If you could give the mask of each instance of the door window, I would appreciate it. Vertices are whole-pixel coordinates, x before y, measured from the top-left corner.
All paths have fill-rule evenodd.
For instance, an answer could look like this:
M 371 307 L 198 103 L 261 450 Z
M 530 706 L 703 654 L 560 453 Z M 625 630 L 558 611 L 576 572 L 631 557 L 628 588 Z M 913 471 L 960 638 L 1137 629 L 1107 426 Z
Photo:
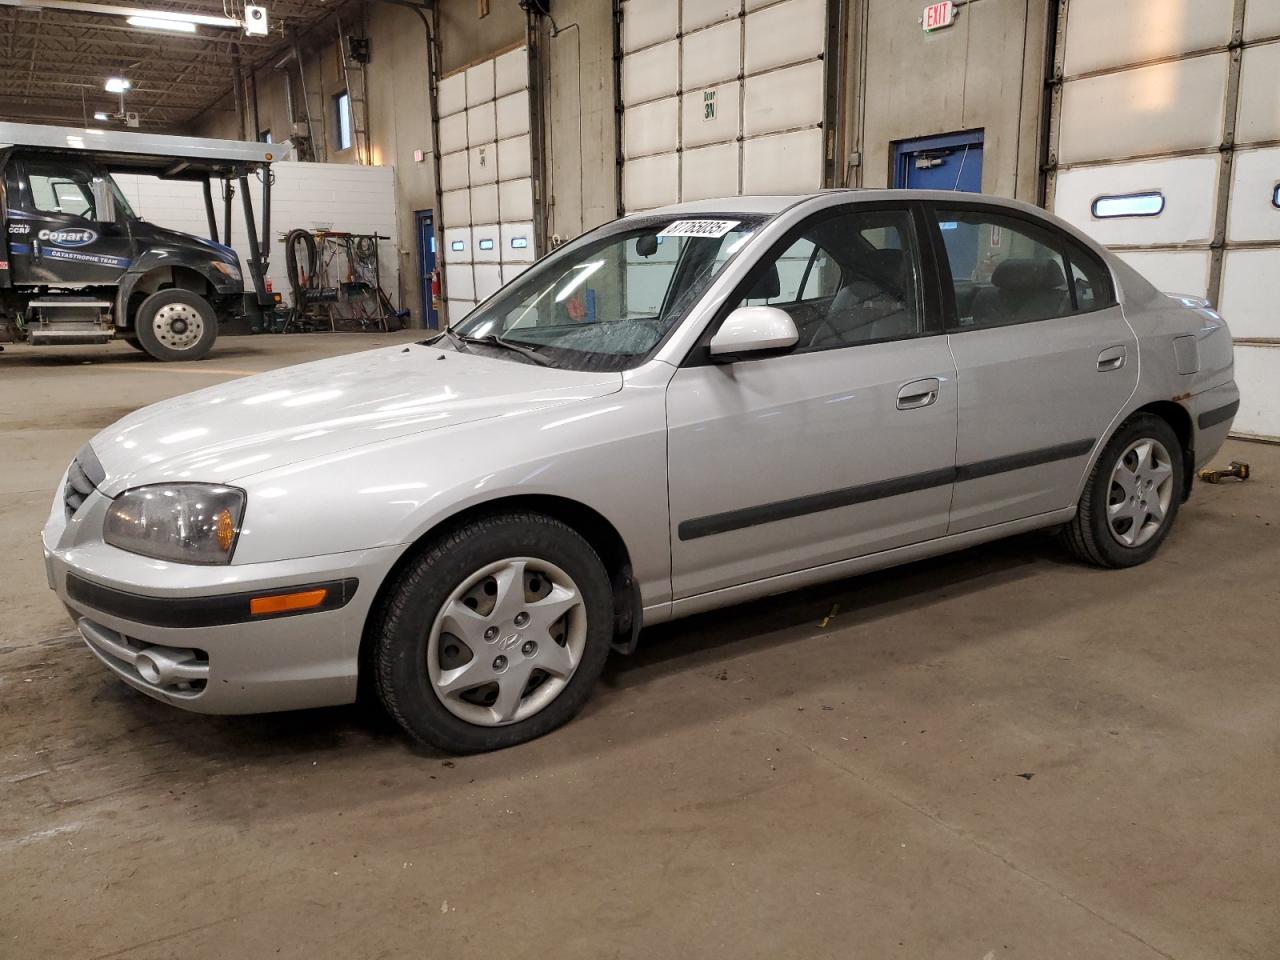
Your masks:
M 1051 229 L 992 211 L 969 209 L 952 210 L 940 209 L 935 213 L 946 253 L 954 289 L 958 326 L 963 329 L 992 327 L 1050 319 L 1099 309 L 1115 302 L 1107 272 L 1100 262 L 1068 237 Z
M 92 175 L 88 169 L 74 164 L 49 164 L 36 162 L 26 165 L 32 208 L 41 212 L 75 216 L 90 220 L 96 219 L 92 187 Z
M 754 270 L 738 306 L 770 305 L 785 310 L 796 324 L 799 335 L 797 352 L 812 352 L 912 336 L 922 331 L 919 265 L 911 214 L 905 210 L 854 210 L 820 216 L 799 228 L 777 253 L 768 255 Z

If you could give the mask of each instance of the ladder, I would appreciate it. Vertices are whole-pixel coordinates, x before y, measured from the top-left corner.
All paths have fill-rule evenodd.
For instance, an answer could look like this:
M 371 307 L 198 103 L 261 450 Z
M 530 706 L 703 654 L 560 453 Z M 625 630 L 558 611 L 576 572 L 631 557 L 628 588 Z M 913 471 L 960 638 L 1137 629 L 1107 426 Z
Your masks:
M 341 19 L 335 14 L 335 22 L 337 29 L 338 54 L 342 65 L 344 80 L 351 108 L 352 144 L 356 152 L 357 162 L 362 165 L 371 164 L 367 123 L 368 118 L 366 73 L 363 62 L 352 60 L 343 28 Z

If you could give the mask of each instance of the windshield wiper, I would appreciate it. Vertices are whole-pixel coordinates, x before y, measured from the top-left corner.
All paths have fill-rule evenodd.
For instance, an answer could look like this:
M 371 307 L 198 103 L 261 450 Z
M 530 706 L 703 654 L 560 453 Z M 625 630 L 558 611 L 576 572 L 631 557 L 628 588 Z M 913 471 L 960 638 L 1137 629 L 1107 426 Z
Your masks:
M 481 337 L 474 337 L 457 334 L 452 335 L 467 343 L 474 343 L 500 347 L 519 354 L 543 366 L 555 367 L 556 365 L 553 361 L 531 349 L 509 341 L 496 334 L 492 334 Z

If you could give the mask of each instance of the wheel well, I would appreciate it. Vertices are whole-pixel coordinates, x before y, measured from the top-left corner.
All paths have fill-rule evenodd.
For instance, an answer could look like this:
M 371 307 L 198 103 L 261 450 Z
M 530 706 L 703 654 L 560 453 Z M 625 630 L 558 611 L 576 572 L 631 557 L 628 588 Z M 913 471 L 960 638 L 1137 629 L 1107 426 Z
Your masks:
M 443 520 L 412 543 L 400 556 L 379 585 L 364 626 L 359 657 L 359 675 L 362 689 L 371 673 L 366 668 L 366 659 L 371 650 L 373 628 L 380 609 L 392 587 L 404 569 L 432 543 L 452 531 L 478 518 L 500 514 L 532 511 L 560 520 L 585 539 L 602 559 L 614 589 L 615 629 L 623 646 L 629 645 L 634 633 L 633 626 L 639 623 L 639 595 L 634 583 L 630 557 L 624 541 L 612 523 L 592 508 L 571 499 L 547 495 L 523 495 L 507 497 L 472 506 Z
M 1156 401 L 1140 408 L 1134 413 L 1149 413 L 1159 417 L 1167 422 L 1177 436 L 1182 449 L 1185 481 L 1183 491 L 1183 500 L 1189 497 L 1195 470 L 1194 435 L 1191 417 L 1188 411 L 1178 403 L 1171 401 Z
M 162 289 L 177 288 L 189 291 L 204 297 L 210 296 L 210 286 L 206 278 L 195 269 L 180 266 L 154 268 L 139 278 L 130 294 L 126 308 L 127 326 L 133 329 L 138 308 L 147 297 Z

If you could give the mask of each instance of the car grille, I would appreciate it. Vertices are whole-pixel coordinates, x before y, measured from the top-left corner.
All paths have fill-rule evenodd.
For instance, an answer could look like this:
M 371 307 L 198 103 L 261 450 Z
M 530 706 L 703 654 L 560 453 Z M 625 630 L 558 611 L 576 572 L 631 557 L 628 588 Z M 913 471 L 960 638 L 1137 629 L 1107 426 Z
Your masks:
M 63 500 L 67 519 L 71 518 L 83 504 L 88 495 L 96 490 L 96 484 L 89 478 L 78 455 L 72 462 L 68 470 L 67 477 L 63 492 Z

